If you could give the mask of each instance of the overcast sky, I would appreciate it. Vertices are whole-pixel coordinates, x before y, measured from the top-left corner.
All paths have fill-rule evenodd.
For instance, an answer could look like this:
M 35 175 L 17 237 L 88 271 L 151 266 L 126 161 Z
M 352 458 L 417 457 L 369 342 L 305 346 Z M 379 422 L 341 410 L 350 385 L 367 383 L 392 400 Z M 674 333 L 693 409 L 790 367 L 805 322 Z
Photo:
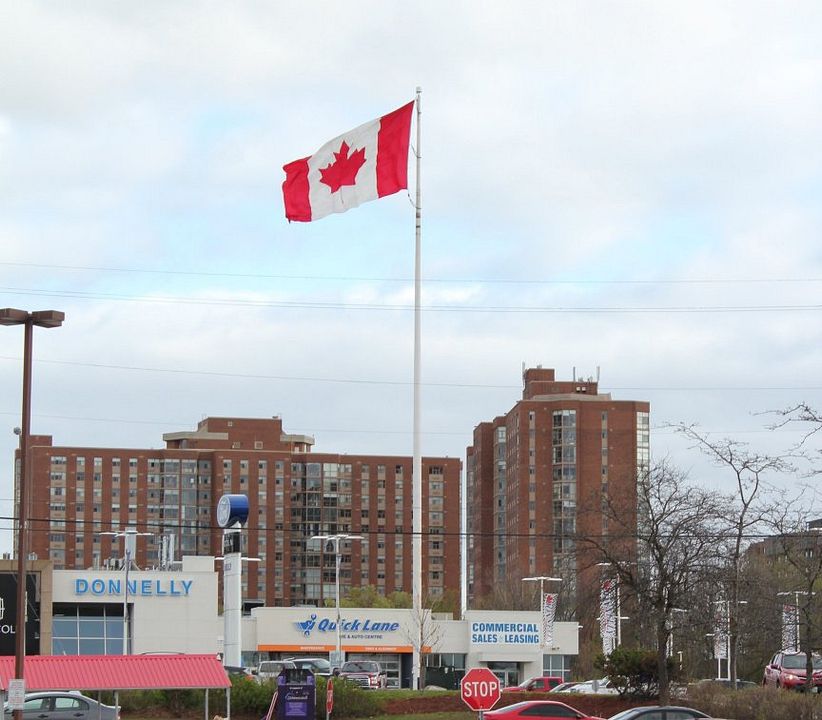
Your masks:
M 600 375 L 602 392 L 652 403 L 652 453 L 671 457 L 701 483 L 724 487 L 730 480 L 663 426 L 673 422 L 697 423 L 715 438 L 730 436 L 772 453 L 788 447 L 798 435 L 764 430 L 772 419 L 757 414 L 803 401 L 822 408 L 822 243 L 822 6 L 817 2 L 293 2 L 16 2 L 0 6 L 0 307 L 65 310 L 64 328 L 36 331 L 32 433 L 51 434 L 60 446 L 163 447 L 161 433 L 193 429 L 204 416 L 282 417 L 286 432 L 315 434 L 317 451 L 411 455 L 414 215 L 408 195 L 401 193 L 310 224 L 284 221 L 281 165 L 310 154 L 328 139 L 407 103 L 422 86 L 423 294 L 423 454 L 463 457 L 475 424 L 507 412 L 521 395 L 521 365 L 555 367 L 559 378 Z M 0 515 L 9 516 L 22 369 L 22 330 L 0 327 Z

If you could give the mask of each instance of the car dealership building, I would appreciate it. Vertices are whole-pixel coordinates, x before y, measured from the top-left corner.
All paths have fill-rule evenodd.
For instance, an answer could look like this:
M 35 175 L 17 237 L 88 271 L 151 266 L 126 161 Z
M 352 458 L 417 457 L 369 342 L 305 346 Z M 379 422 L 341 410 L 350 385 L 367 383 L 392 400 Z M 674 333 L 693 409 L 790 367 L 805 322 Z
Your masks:
M 90 655 L 123 653 L 124 617 L 128 618 L 128 649 L 131 654 L 176 653 L 222 653 L 223 620 L 218 611 L 218 575 L 213 557 L 190 556 L 172 570 L 129 570 L 127 582 L 124 569 L 54 570 L 48 560 L 29 563 L 27 651 L 32 654 Z M 429 684 L 448 685 L 469 667 L 489 667 L 508 685 L 543 673 L 568 677 L 572 658 L 578 653 L 578 627 L 576 622 L 555 622 L 552 634 L 543 644 L 540 612 L 468 611 L 464 619 L 454 620 L 448 615 L 424 616 L 422 634 Z M 242 654 L 244 664 L 254 666 L 260 659 L 299 656 L 328 657 L 336 648 L 335 608 L 299 607 L 254 607 L 242 619 Z M 341 645 L 346 659 L 377 659 L 387 671 L 389 687 L 410 686 L 413 645 L 417 626 L 413 609 L 347 608 L 341 609 Z M 5 608 L 0 623 L 0 654 L 12 654 L 15 630 L 14 593 L 16 578 L 9 560 L 0 561 L 0 607 Z

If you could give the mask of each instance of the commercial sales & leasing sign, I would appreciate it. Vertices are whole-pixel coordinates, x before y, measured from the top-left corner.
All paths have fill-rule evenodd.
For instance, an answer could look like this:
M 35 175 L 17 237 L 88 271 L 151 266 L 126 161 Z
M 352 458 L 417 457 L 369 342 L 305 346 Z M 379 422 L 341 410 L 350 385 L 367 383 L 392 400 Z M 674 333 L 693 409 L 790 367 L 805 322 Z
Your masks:
M 516 622 L 486 622 L 478 621 L 471 623 L 471 644 L 507 644 L 540 645 L 540 635 L 538 623 Z

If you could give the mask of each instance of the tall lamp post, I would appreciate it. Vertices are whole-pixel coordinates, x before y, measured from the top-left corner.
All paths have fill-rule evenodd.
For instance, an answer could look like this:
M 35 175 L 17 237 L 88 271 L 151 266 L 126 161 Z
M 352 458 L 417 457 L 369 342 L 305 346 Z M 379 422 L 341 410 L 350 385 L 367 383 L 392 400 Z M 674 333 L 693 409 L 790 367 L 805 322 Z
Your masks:
M 330 541 L 334 543 L 335 559 L 335 591 L 336 627 L 336 662 L 341 664 L 342 660 L 341 637 L 340 589 L 340 571 L 341 565 L 340 542 L 345 541 L 361 540 L 363 536 L 346 534 L 335 534 L 333 535 L 318 535 L 310 537 L 313 540 L 319 540 L 325 542 Z
M 53 328 L 61 326 L 65 317 L 64 313 L 56 310 L 47 310 L 30 312 L 13 308 L 2 308 L 0 312 L 0 326 L 24 325 L 24 340 L 22 410 L 22 422 L 20 440 L 20 469 L 18 503 L 17 549 L 18 553 L 16 626 L 15 643 L 15 679 L 24 681 L 26 600 L 26 560 L 28 552 L 27 544 L 28 472 L 27 456 L 30 434 L 33 327 Z M 22 709 L 16 709 L 14 713 L 15 720 L 22 720 Z
M 543 576 L 522 577 L 522 582 L 539 582 L 540 604 L 540 613 L 544 619 L 545 607 L 544 582 L 561 582 L 562 578 L 559 577 Z M 541 639 L 541 647 L 545 647 L 545 626 L 543 621 L 542 626 L 542 630 L 540 635 Z
M 136 550 L 136 539 L 140 536 L 151 536 L 153 533 L 143 532 L 139 532 L 133 527 L 128 527 L 124 530 L 119 532 L 101 532 L 100 535 L 123 538 L 124 544 L 123 564 L 125 585 L 124 590 L 123 613 L 123 655 L 129 655 L 129 612 L 128 608 L 129 586 L 129 573 Z

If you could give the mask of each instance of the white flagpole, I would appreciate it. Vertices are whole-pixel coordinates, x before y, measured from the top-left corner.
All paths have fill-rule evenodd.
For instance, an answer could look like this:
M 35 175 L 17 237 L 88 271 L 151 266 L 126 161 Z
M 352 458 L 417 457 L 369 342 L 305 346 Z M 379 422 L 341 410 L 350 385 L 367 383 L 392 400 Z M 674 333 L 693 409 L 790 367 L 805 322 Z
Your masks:
M 417 626 L 412 658 L 412 688 L 419 689 L 420 679 L 420 664 L 423 638 L 422 605 L 422 471 L 420 439 L 420 412 L 421 316 L 420 309 L 421 287 L 421 187 L 420 179 L 421 141 L 420 121 L 421 115 L 421 86 L 416 88 L 416 190 L 415 213 L 415 269 L 414 292 L 415 297 L 414 316 L 413 443 L 412 480 L 412 596 L 414 616 Z

